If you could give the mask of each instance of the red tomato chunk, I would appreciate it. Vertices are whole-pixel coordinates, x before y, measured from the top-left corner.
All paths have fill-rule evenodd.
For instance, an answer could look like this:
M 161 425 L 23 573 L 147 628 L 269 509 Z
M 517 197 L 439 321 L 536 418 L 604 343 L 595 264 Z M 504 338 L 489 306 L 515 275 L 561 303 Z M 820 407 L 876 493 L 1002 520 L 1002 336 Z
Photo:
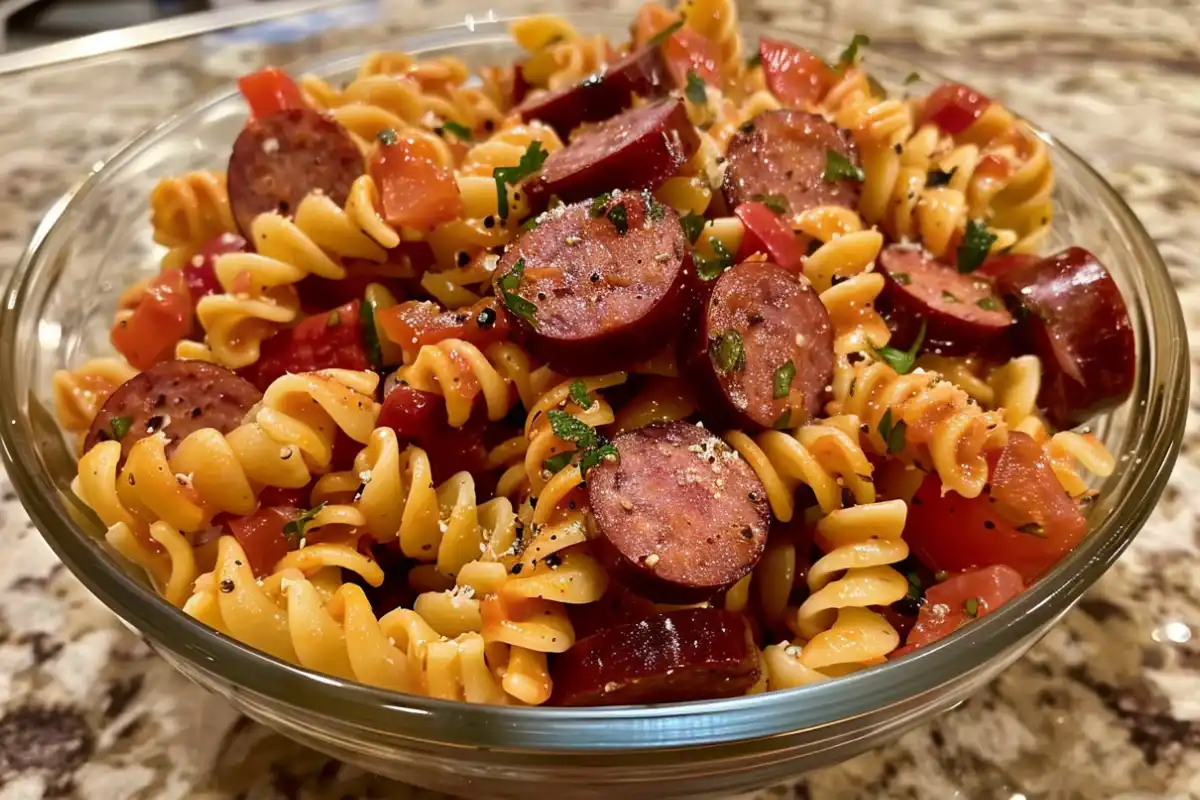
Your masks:
M 261 507 L 258 511 L 251 515 L 229 520 L 226 524 L 229 529 L 245 552 L 255 576 L 260 577 L 270 574 L 276 564 L 293 548 L 284 532 L 284 525 L 297 515 L 299 509 L 288 507 Z
M 114 325 L 110 337 L 113 345 L 134 368 L 143 371 L 172 356 L 176 343 L 190 334 L 192 326 L 192 299 L 187 280 L 182 270 L 173 269 L 162 272 L 149 286 L 130 316 Z
M 429 301 L 412 301 L 401 303 L 380 313 L 379 323 L 388 339 L 400 346 L 407 358 L 414 358 L 420 347 L 452 338 L 465 340 L 481 349 L 509 338 L 508 315 L 499 311 L 495 298 L 486 298 L 467 308 L 447 310 Z
M 994 611 L 1020 593 L 1025 587 L 1019 574 L 1008 566 L 997 565 L 954 576 L 928 589 L 916 623 L 906 639 L 906 646 L 890 654 L 893 659 L 946 637 L 963 625 Z
M 736 258 L 737 263 L 744 261 L 755 253 L 764 253 L 771 262 L 796 273 L 801 273 L 804 255 L 796 236 L 783 217 L 777 214 L 764 204 L 757 202 L 746 202 L 738 205 L 734 212 L 744 225 L 744 233 L 742 243 Z
M 238 86 L 250 106 L 253 117 L 261 117 L 284 110 L 306 108 L 305 103 L 298 87 L 286 72 L 276 67 L 268 67 L 238 79 Z
M 462 202 L 453 174 L 439 165 L 431 145 L 421 140 L 408 138 L 397 140 L 394 144 L 381 146 L 370 167 L 370 174 L 378 186 L 383 216 L 390 225 L 417 228 L 429 228 L 456 218 L 462 209 Z
M 974 121 L 980 117 L 991 103 L 991 99 L 968 86 L 956 83 L 944 83 L 932 92 L 925 102 L 921 122 L 923 124 L 931 122 L 947 134 L 956 135 L 966 130 Z
M 838 80 L 837 74 L 820 58 L 805 49 L 767 37 L 761 37 L 759 50 L 768 87 L 778 100 L 786 106 L 802 109 L 808 104 L 820 102 Z
M 222 288 L 215 273 L 215 261 L 218 256 L 239 252 L 249 252 L 249 246 L 244 238 L 234 233 L 224 233 L 207 242 L 190 260 L 183 268 L 194 307 L 203 297 L 221 292 Z
M 940 484 L 936 477 L 927 477 L 910 505 L 904 536 L 914 552 L 931 570 L 955 572 L 1002 564 L 1012 567 L 1029 583 L 1050 569 L 1086 535 L 1087 525 L 1074 500 L 1068 497 L 1055 476 L 1042 447 L 1023 433 L 1011 433 L 1004 449 L 991 460 L 990 490 L 976 498 L 965 499 L 952 492 L 942 496 Z
M 330 311 L 310 316 L 293 328 L 279 333 L 264 342 L 259 360 L 238 372 L 264 392 L 273 380 L 285 374 L 332 368 L 355 370 L 365 370 L 370 368 L 360 328 L 360 301 L 356 300 Z

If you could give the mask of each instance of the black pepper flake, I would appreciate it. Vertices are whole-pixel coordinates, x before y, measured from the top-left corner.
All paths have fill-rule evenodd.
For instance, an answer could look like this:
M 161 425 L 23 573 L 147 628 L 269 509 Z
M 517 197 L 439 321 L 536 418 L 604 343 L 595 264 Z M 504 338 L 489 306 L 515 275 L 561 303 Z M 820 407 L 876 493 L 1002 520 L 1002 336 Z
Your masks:
M 520 574 L 523 568 L 523 564 L 521 562 L 517 562 L 512 566 L 511 570 L 511 574 L 516 575 Z
M 198 407 L 192 409 L 191 414 L 192 419 L 201 416 L 202 410 Z
M 984 527 L 989 530 L 994 530 L 996 527 L 996 523 L 991 520 L 986 520 L 984 523 Z
M 753 529 L 749 526 L 744 526 L 740 532 L 743 538 L 750 540 L 754 538 L 754 534 Z
M 484 226 L 489 229 L 495 227 L 496 221 L 493 215 L 489 215 L 484 217 L 483 222 Z
M 464 267 L 468 265 L 470 261 L 470 254 L 465 251 L 459 251 L 456 256 L 456 261 L 459 267 Z
M 230 579 L 224 579 L 220 581 L 219 588 L 222 593 L 230 593 L 236 589 L 234 582 Z
M 542 559 L 543 563 L 549 568 L 554 569 L 560 566 L 562 559 L 557 553 L 551 553 Z
M 600 281 L 601 277 L 599 273 L 593 272 L 589 277 L 590 281 L 595 283 Z
M 156 432 L 163 426 L 164 418 L 158 414 L 148 419 L 146 425 L 146 432 L 151 434 Z

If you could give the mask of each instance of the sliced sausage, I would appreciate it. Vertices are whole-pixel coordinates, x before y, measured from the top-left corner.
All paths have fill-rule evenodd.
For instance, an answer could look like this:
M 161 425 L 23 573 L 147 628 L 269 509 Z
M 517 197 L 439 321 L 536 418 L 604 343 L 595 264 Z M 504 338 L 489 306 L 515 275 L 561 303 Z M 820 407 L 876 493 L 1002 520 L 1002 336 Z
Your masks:
M 532 208 L 544 208 L 552 195 L 569 202 L 585 199 L 613 189 L 654 189 L 671 177 L 692 157 L 699 145 L 698 134 L 688 119 L 684 104 L 679 98 L 670 97 L 624 112 L 579 135 L 567 146 L 549 156 L 538 174 L 525 185 Z
M 598 536 L 594 541 L 597 553 L 617 580 L 645 597 L 661 602 L 684 603 L 703 601 L 737 581 L 750 571 L 763 553 L 770 517 L 764 488 L 752 468 L 721 440 L 700 427 L 679 421 L 638 429 L 618 435 L 613 441 L 620 458 L 614 463 L 606 460 L 588 474 L 588 493 Z
M 977 273 L 963 274 L 950 265 L 940 262 L 917 245 L 890 245 L 881 253 L 878 261 L 879 269 L 886 279 L 885 288 L 876 305 L 887 320 L 897 347 L 908 348 L 918 335 L 923 321 L 927 326 L 922 351 L 946 355 L 962 355 L 976 353 L 1003 355 L 1009 342 L 1008 337 L 1014 319 L 987 278 Z
M 794 215 L 819 206 L 836 205 L 856 209 L 861 191 L 861 182 L 849 178 L 827 181 L 824 177 L 831 149 L 855 166 L 859 164 L 857 149 L 849 134 L 818 114 L 782 109 L 762 113 L 743 126 L 730 142 L 722 191 L 728 205 L 733 209 L 742 202 L 772 198 Z
M 744 262 L 718 276 L 684 359 L 685 368 L 696 383 L 704 419 L 714 425 L 752 429 L 796 427 L 817 415 L 833 374 L 833 331 L 829 316 L 816 291 L 806 279 L 769 262 Z
M 262 394 L 254 385 L 224 367 L 202 361 L 172 360 L 160 363 L 136 375 L 113 392 L 95 418 L 84 443 L 85 452 L 99 442 L 119 439 L 124 457 L 135 442 L 160 431 L 168 438 L 168 456 L 172 453 L 177 442 L 198 429 L 213 428 L 225 434 L 237 427 L 253 405 L 261 400 Z
M 308 193 L 320 190 L 339 205 L 344 204 L 354 181 L 364 173 L 362 156 L 344 128 L 328 117 L 310 109 L 288 109 L 250 120 L 234 143 L 227 171 L 227 186 L 232 212 L 242 234 L 252 242 L 251 223 L 259 214 L 271 211 L 290 217 Z
M 611 705 L 681 702 L 738 696 L 745 693 L 759 678 L 758 652 L 751 639 L 749 629 L 743 617 L 711 607 L 664 612 L 637 622 L 611 627 L 576 642 L 572 648 L 556 657 L 552 673 L 554 688 L 552 702 L 562 706 Z
M 521 235 L 503 256 L 496 271 L 496 292 L 527 348 L 564 374 L 594 374 L 628 366 L 673 340 L 682 325 L 690 261 L 676 212 L 643 192 L 615 192 L 610 196 L 562 207 L 542 215 L 536 228 Z
M 1118 406 L 1129 397 L 1135 378 L 1135 343 L 1127 308 L 1113 279 L 1092 253 L 1074 246 L 1026 268 L 1004 274 L 996 285 L 1017 313 L 1017 336 L 1027 350 L 1040 357 L 1043 373 L 1038 401 L 1051 423 L 1060 428 L 1074 427 L 1099 413 Z
M 564 139 L 581 123 L 602 121 L 619 113 L 630 106 L 634 96 L 650 98 L 665 95 L 672 86 L 659 47 L 645 47 L 613 64 L 604 72 L 589 76 L 578 84 L 529 99 L 516 110 L 525 121 L 538 120 L 552 127 Z

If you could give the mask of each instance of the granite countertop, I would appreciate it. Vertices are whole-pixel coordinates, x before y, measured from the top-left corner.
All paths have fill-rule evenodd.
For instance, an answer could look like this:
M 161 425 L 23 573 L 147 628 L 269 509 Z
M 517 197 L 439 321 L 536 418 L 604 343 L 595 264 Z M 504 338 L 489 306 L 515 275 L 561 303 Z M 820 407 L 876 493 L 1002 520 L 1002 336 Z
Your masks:
M 1021 660 L 978 696 L 885 747 L 761 796 L 831 798 L 1200 798 L 1200 417 L 1195 393 L 1184 448 L 1163 499 L 1134 545 L 1071 613 Z M 252 722 L 179 676 L 92 597 L 56 560 L 0 475 L 0 530 L 7 549 L 0 568 L 0 800 L 72 797 L 103 799 L 429 797 L 313 753 Z M 1157 242 L 1179 289 L 1193 344 L 1193 386 L 1200 376 L 1200 147 L 1200 1 L 1159 0 L 1155 9 L 1114 0 L 807 0 L 755 0 L 742 5 L 743 19 L 848 38 L 853 31 L 870 33 L 876 50 L 911 58 L 971 83 L 1032 117 L 1096 164 L 1128 201 Z M 119 143 L 197 96 L 268 60 L 280 64 L 324 48 L 376 42 L 401 32 L 482 15 L 478 3 L 383 0 L 322 16 L 314 27 L 287 23 L 204 36 L 0 78 L 0 271 L 8 273 L 43 209 Z M 509 1 L 503 13 L 561 8 L 544 0 Z M 578 9 L 610 8 L 608 0 L 574 0 Z

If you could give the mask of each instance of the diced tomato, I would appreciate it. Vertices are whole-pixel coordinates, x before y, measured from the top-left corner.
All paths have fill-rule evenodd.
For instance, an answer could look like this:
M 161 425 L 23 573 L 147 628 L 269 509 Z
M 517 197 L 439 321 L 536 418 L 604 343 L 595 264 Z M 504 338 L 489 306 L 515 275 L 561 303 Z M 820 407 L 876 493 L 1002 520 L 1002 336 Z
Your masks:
M 774 96 L 784 105 L 802 108 L 807 104 L 820 102 L 839 79 L 837 74 L 819 57 L 805 49 L 767 37 L 761 37 L 759 49 L 767 85 Z
M 921 124 L 932 122 L 948 135 L 956 135 L 967 129 L 975 120 L 979 118 L 992 102 L 990 98 L 963 84 L 948 82 L 937 87 L 926 99 L 921 117 Z
M 381 146 L 371 165 L 370 172 L 379 189 L 383 216 L 390 225 L 417 228 L 430 228 L 457 217 L 462 208 L 462 200 L 453 174 L 439 165 L 431 145 L 424 141 L 411 138 L 400 138 L 395 144 Z
M 270 574 L 274 566 L 293 548 L 284 532 L 284 525 L 296 516 L 297 509 L 282 507 L 261 507 L 258 511 L 251 515 L 229 520 L 225 523 L 245 552 L 252 570 L 257 578 Z
M 1018 271 L 1034 264 L 1041 260 L 1038 256 L 1026 254 L 1012 254 L 988 258 L 974 274 L 997 278 L 1010 272 Z
M 356 300 L 332 310 L 308 317 L 293 328 L 279 333 L 263 342 L 259 360 L 238 373 L 264 391 L 272 381 L 284 374 L 331 368 L 365 370 L 371 367 L 364 345 L 360 319 L 360 301 Z
M 467 308 L 447 310 L 432 302 L 409 301 L 397 305 L 380 313 L 379 322 L 387 338 L 401 347 L 408 359 L 414 358 L 420 347 L 450 338 L 462 339 L 482 348 L 506 339 L 510 333 L 508 315 L 499 311 L 495 298 L 487 297 Z
M 172 269 L 163 272 L 150 284 L 130 317 L 119 322 L 112 328 L 110 336 L 113 345 L 133 367 L 139 370 L 146 370 L 161 361 L 172 357 L 176 343 L 190 334 L 192 327 L 192 301 L 186 277 L 182 270 Z
M 299 88 L 286 72 L 276 67 L 267 67 L 259 71 L 242 77 L 238 79 L 238 87 L 248 102 L 253 117 L 263 117 L 283 110 L 304 108 L 306 106 Z
M 906 639 L 906 645 L 888 656 L 893 659 L 946 637 L 963 625 L 994 611 L 1024 590 L 1024 583 L 1019 573 L 1006 565 L 995 565 L 980 570 L 959 574 L 929 588 L 926 592 L 926 602 L 921 608 L 916 623 Z
M 352 469 L 355 458 L 364 447 L 362 443 L 357 442 L 340 429 L 335 435 L 331 456 L 330 471 L 347 471 Z
M 401 442 L 427 440 L 448 430 L 444 400 L 437 394 L 417 390 L 406 384 L 400 384 L 390 391 L 384 399 L 376 426 L 392 428 Z
M 277 507 L 301 510 L 308 507 L 311 486 L 296 489 L 273 487 L 263 487 L 258 497 L 260 507 Z
M 206 243 L 196 254 L 183 269 L 194 306 L 203 297 L 221 292 L 222 288 L 215 273 L 215 259 L 219 256 L 232 253 L 249 251 L 249 246 L 244 238 L 234 233 L 223 233 Z
M 1086 535 L 1087 525 L 1075 502 L 1066 495 L 1041 447 L 1024 433 L 1010 433 L 1008 442 L 999 454 L 991 458 L 990 489 L 976 498 L 966 499 L 951 492 L 942 497 L 940 483 L 934 475 L 927 478 L 910 505 L 904 536 L 916 555 L 933 571 L 959 572 L 1003 563 L 1015 569 L 1029 583 L 1051 568 Z
M 694 73 L 707 84 L 716 86 L 720 84 L 721 77 L 714 48 L 706 38 L 694 30 L 684 27 L 668 37 L 662 46 L 662 53 L 668 69 L 679 87 L 686 86 L 688 72 Z
M 782 217 L 761 202 L 744 202 L 735 208 L 734 213 L 741 221 L 745 230 L 736 261 L 740 263 L 756 252 L 765 254 L 771 262 L 797 273 L 801 271 L 804 254 L 795 234 Z

